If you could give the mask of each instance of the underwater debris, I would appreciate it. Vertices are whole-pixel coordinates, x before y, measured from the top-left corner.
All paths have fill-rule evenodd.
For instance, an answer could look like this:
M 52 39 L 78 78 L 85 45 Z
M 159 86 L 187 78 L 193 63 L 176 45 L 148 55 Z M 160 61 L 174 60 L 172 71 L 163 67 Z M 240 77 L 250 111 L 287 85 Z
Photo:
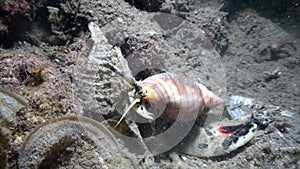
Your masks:
M 229 101 L 229 106 L 227 106 L 227 109 L 226 109 L 231 118 L 235 119 L 236 118 L 243 117 L 241 116 L 249 115 L 248 111 L 244 111 L 246 110 L 244 109 L 249 110 L 247 109 L 254 105 L 254 99 L 249 98 L 241 96 L 230 96 Z
M 254 104 L 253 103 L 254 99 L 248 98 L 241 96 L 231 96 L 229 100 L 230 100 L 230 104 L 236 106 L 234 105 L 239 105 L 241 104 L 246 106 L 250 106 Z
M 282 112 L 281 110 L 281 115 L 284 116 L 291 118 L 293 117 L 295 113 L 288 110 L 283 110 Z
M 228 110 L 228 114 L 229 114 L 231 118 L 235 119 L 236 118 L 241 117 L 247 114 L 243 109 L 239 108 L 233 108 L 235 109 L 230 109 Z

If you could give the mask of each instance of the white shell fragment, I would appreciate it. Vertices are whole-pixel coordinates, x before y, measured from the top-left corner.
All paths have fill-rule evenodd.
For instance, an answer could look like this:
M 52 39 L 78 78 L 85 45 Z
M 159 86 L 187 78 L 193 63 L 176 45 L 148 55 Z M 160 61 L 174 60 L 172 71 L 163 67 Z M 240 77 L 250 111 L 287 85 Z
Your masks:
M 241 96 L 230 96 L 229 101 L 230 99 L 230 105 L 239 105 L 241 104 L 246 106 L 250 106 L 254 104 L 254 99 L 249 98 Z
M 240 108 L 236 108 L 232 109 L 227 109 L 228 113 L 229 114 L 231 118 L 235 119 L 236 118 L 241 117 L 247 114 L 246 111 L 245 111 Z
M 95 44 L 99 45 L 99 47 L 102 43 L 102 45 L 107 43 L 108 41 L 108 40 L 105 36 L 103 32 L 97 24 L 93 22 L 90 22 L 88 26 L 89 29 L 91 33 L 91 37 Z
M 50 6 L 47 6 L 48 12 L 50 13 L 54 13 L 58 14 L 59 10 L 58 8 Z
M 241 96 L 230 96 L 228 105 L 227 110 L 227 111 L 231 118 L 235 119 L 249 114 L 249 111 L 245 110 L 246 109 L 254 105 L 254 99 L 249 98 Z
M 281 110 L 281 115 L 284 116 L 289 117 L 289 118 L 293 117 L 293 116 L 295 113 L 288 110 L 283 110 L 282 112 Z

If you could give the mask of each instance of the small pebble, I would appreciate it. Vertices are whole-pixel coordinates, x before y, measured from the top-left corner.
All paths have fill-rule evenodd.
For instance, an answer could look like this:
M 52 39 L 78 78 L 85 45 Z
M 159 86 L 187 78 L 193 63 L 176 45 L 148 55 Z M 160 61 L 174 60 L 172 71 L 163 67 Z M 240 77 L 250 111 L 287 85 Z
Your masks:
M 187 157 L 183 156 L 181 156 L 181 159 L 184 161 L 188 160 L 187 159 Z
M 23 142 L 23 136 L 17 136 L 14 141 L 14 144 L 19 145 Z

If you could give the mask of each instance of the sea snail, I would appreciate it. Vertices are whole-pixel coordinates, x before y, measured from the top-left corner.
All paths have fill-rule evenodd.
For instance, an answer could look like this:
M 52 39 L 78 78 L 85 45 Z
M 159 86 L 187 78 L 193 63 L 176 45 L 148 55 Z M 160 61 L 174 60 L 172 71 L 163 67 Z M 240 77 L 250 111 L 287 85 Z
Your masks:
M 209 111 L 210 108 L 214 108 L 222 102 L 222 99 L 217 96 L 203 85 L 186 78 L 186 77 L 169 73 L 162 73 L 151 76 L 142 81 L 137 82 L 134 78 L 110 63 L 103 60 L 100 65 L 108 68 L 115 72 L 121 76 L 128 82 L 133 86 L 133 90 L 129 92 L 131 103 L 117 124 L 118 125 L 123 118 L 124 118 L 131 108 L 134 108 L 138 114 L 147 119 L 152 120 L 154 119 L 153 116 L 157 117 L 163 113 L 166 113 L 170 118 L 174 120 L 185 121 L 189 121 L 195 119 L 200 115 Z

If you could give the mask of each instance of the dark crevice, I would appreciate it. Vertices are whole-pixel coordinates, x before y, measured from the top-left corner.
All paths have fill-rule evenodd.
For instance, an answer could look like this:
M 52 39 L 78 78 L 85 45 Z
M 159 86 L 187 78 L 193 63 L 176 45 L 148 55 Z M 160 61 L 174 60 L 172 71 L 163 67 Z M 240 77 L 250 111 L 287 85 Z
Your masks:
M 160 10 L 162 3 L 163 5 L 164 0 L 124 0 L 127 2 L 132 5 L 138 9 L 143 10 L 150 12 L 156 12 Z

